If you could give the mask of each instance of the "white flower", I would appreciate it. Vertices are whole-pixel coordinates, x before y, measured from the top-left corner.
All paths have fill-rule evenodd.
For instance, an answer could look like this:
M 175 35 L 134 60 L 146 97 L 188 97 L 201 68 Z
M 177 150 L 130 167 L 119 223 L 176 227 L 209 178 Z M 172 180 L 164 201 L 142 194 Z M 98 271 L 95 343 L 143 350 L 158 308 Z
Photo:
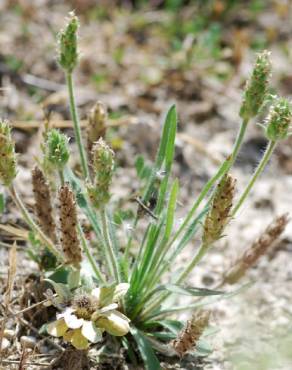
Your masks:
M 82 295 L 73 300 L 72 307 L 67 307 L 64 312 L 57 314 L 57 320 L 47 325 L 47 332 L 51 335 L 57 337 L 63 337 L 63 339 L 70 342 L 76 349 L 87 349 L 90 343 L 96 343 L 102 339 L 102 333 L 105 331 L 114 336 L 122 336 L 127 334 L 130 329 L 129 320 L 125 315 L 118 311 L 118 306 L 117 302 L 125 295 L 129 287 L 128 283 L 122 283 L 115 286 L 96 288 L 92 290 L 90 295 Z
M 90 320 L 86 320 L 82 318 L 78 318 L 73 312 L 77 311 L 70 307 L 69 307 L 62 313 L 57 315 L 57 320 L 52 323 L 48 324 L 47 329 L 48 333 L 53 336 L 59 337 L 63 336 L 64 340 L 71 342 L 72 345 L 78 349 L 85 349 L 89 347 L 89 342 L 94 343 L 99 342 L 102 338 L 102 330 L 96 327 L 96 325 Z

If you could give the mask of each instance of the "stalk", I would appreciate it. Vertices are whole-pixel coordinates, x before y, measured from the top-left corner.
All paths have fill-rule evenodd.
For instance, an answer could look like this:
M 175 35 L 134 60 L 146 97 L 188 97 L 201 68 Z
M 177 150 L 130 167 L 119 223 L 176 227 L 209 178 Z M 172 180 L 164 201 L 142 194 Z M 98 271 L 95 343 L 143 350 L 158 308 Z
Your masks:
M 213 196 L 210 208 L 204 222 L 203 228 L 202 243 L 197 253 L 182 272 L 176 280 L 175 284 L 179 285 L 184 281 L 194 268 L 202 259 L 216 241 L 222 237 L 225 228 L 230 219 L 230 212 L 232 207 L 235 185 L 235 180 L 229 174 L 225 174 L 221 179 L 217 186 Z M 160 298 L 159 298 L 151 304 L 147 311 L 148 312 L 161 304 L 170 294 L 169 292 L 165 293 L 162 293 Z
M 202 243 L 197 254 L 196 255 L 190 262 L 186 268 L 180 275 L 178 279 L 176 280 L 175 284 L 179 284 L 183 282 L 191 272 L 194 268 L 202 259 L 209 250 L 211 246 L 212 245 L 207 245 L 204 243 Z
M 24 219 L 33 231 L 39 236 L 40 240 L 44 243 L 51 253 L 55 255 L 60 262 L 63 262 L 64 259 L 62 255 L 57 249 L 52 241 L 48 238 L 34 221 L 30 215 L 21 199 L 16 190 L 13 184 L 11 184 L 9 188 L 8 188 L 12 198 L 16 205 L 18 207 L 21 212 Z
M 113 268 L 114 275 L 116 282 L 121 282 L 120 274 L 119 271 L 118 262 L 110 240 L 109 233 L 106 216 L 105 208 L 102 208 L 100 212 L 102 225 L 102 230 L 103 234 L 106 244 L 108 253 L 112 268 Z
M 97 278 L 100 282 L 105 284 L 105 279 L 101 273 L 96 263 L 94 258 L 91 253 L 87 242 L 83 231 L 79 223 L 78 226 L 78 230 L 82 245 L 84 252 L 95 274 Z
M 74 127 L 75 136 L 79 152 L 81 163 L 82 170 L 84 178 L 89 178 L 89 173 L 86 155 L 86 152 L 82 141 L 80 125 L 77 109 L 74 94 L 73 80 L 72 76 L 72 72 L 66 72 L 66 80 L 68 88 L 69 97 L 70 105 L 70 110 L 73 123 Z
M 64 176 L 63 169 L 59 169 L 61 170 L 58 170 L 58 173 L 60 181 L 61 186 L 64 186 L 65 182 Z
M 192 218 L 194 214 L 212 187 L 216 182 L 218 180 L 226 174 L 230 169 L 233 165 L 237 157 L 239 151 L 241 147 L 248 123 L 248 119 L 244 119 L 241 125 L 231 154 L 222 164 L 215 175 L 209 180 L 202 190 L 200 194 L 192 208 L 184 221 L 173 237 L 168 246 L 168 249 L 180 235 Z
M 246 199 L 250 192 L 256 181 L 263 171 L 269 161 L 274 150 L 276 146 L 276 141 L 275 141 L 270 140 L 266 148 L 265 152 L 255 172 L 243 193 L 234 208 L 232 212 L 232 217 L 234 217 Z
M 241 147 L 243 140 L 248 125 L 249 119 L 244 119 L 241 125 L 235 142 L 233 148 L 231 155 L 223 162 L 217 172 L 207 183 L 202 190 L 200 194 L 195 203 L 182 224 L 173 237 L 169 243 L 166 249 L 169 250 L 173 244 L 187 226 L 191 220 L 194 214 L 202 202 L 205 198 L 212 187 L 219 179 L 226 175 L 234 163 L 237 157 L 239 151 Z M 203 243 L 200 248 L 198 253 L 195 257 L 190 263 L 186 269 L 179 278 L 179 283 L 187 276 L 194 267 L 202 258 L 206 252 L 209 248 Z M 158 307 L 171 293 L 162 293 L 161 296 L 156 299 L 143 313 L 143 317 L 152 310 Z

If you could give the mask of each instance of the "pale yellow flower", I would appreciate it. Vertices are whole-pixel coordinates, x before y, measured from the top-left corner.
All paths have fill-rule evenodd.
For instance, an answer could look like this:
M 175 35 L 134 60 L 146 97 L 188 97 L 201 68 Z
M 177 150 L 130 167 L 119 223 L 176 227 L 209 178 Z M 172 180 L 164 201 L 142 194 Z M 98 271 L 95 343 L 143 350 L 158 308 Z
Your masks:
M 89 348 L 90 343 L 96 343 L 102 339 L 102 333 L 105 331 L 111 335 L 116 336 L 122 336 L 127 334 L 130 329 L 130 321 L 125 315 L 118 311 L 118 306 L 117 301 L 126 294 L 130 284 L 122 283 L 112 287 L 108 287 L 96 288 L 92 290 L 90 295 L 82 295 L 73 300 L 72 307 L 67 307 L 64 312 L 57 314 L 57 320 L 47 325 L 47 332 L 51 335 L 57 337 L 63 337 L 64 340 L 69 342 L 76 348 L 81 350 Z
M 85 349 L 89 347 L 89 342 L 96 343 L 102 339 L 102 330 L 96 327 L 96 326 L 91 320 L 87 320 L 83 318 L 79 318 L 74 314 L 75 310 L 69 306 L 63 313 L 57 315 L 57 320 L 47 325 L 47 331 L 50 335 L 58 337 L 62 337 L 63 335 L 64 340 L 69 341 L 75 348 L 80 349 Z

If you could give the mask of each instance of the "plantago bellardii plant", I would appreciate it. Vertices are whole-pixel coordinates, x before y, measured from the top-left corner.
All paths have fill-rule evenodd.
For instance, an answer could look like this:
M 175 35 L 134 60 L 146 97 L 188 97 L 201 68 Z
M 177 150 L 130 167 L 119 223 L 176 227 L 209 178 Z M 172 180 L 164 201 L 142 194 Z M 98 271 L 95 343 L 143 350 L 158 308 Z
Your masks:
M 137 228 L 141 215 L 139 208 L 132 222 L 132 228 L 126 243 L 121 243 L 117 229 L 118 212 L 111 201 L 110 187 L 114 171 L 114 153 L 106 142 L 106 114 L 102 104 L 96 105 L 90 116 L 89 128 L 87 134 L 90 152 L 90 173 L 82 138 L 73 90 L 72 74 L 78 63 L 77 32 L 79 25 L 77 17 L 71 13 L 67 23 L 59 35 L 59 62 L 65 73 L 68 86 L 70 107 L 80 158 L 82 178 L 78 177 L 68 166 L 69 150 L 67 138 L 57 130 L 47 131 L 44 154 L 46 159 L 60 175 L 56 181 L 60 203 L 59 216 L 60 240 L 51 228 L 44 228 L 42 216 L 37 214 L 40 226 L 34 221 L 14 188 L 13 181 L 16 175 L 16 159 L 8 125 L 1 121 L 0 152 L 0 180 L 7 187 L 31 229 L 57 259 L 59 268 L 67 272 L 65 285 L 55 280 L 54 274 L 48 277 L 60 299 L 57 308 L 62 311 L 54 322 L 48 324 L 47 332 L 69 342 L 78 349 L 85 349 L 98 342 L 105 348 L 114 335 L 128 352 L 134 364 L 139 363 L 139 351 L 147 369 L 154 370 L 161 369 L 156 352 L 168 353 L 172 350 L 180 356 L 200 346 L 200 339 L 209 320 L 209 313 L 202 311 L 194 315 L 185 327 L 177 320 L 166 320 L 175 313 L 192 308 L 192 303 L 188 307 L 168 305 L 168 297 L 180 294 L 193 296 L 204 300 L 205 296 L 216 295 L 222 296 L 223 292 L 198 288 L 186 285 L 187 279 L 197 265 L 223 235 L 226 226 L 246 199 L 255 182 L 266 166 L 277 142 L 287 137 L 291 121 L 291 105 L 286 99 L 275 97 L 265 124 L 265 134 L 269 142 L 261 161 L 245 190 L 234 205 L 235 182 L 230 172 L 239 152 L 250 121 L 255 118 L 267 99 L 271 66 L 268 52 L 259 53 L 251 77 L 246 86 L 240 111 L 242 121 L 232 152 L 202 189 L 180 225 L 175 222 L 176 205 L 179 194 L 179 183 L 177 179 L 172 180 L 171 171 L 174 157 L 177 122 L 176 109 L 173 105 L 167 113 L 160 143 L 154 164 L 150 168 L 141 160 L 136 164 L 141 181 L 141 193 L 140 204 L 146 209 L 152 203 L 152 209 L 147 212 L 150 217 L 141 239 Z M 187 265 L 176 275 L 173 270 L 178 256 L 201 229 L 200 244 Z M 35 193 L 46 184 L 45 178 L 38 172 L 34 172 Z M 82 212 L 94 235 L 92 239 L 86 238 L 80 216 Z M 263 247 L 255 247 L 253 264 L 263 251 Z M 248 261 L 245 255 L 241 261 Z M 98 123 L 98 127 L 93 127 L 94 122 Z M 156 200 L 151 203 L 154 193 Z

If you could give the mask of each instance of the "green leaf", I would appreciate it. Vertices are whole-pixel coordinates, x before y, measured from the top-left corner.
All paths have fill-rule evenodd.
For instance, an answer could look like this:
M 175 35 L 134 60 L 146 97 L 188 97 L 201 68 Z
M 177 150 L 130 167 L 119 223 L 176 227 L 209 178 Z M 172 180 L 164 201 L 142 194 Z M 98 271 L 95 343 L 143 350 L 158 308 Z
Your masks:
M 203 299 L 195 303 L 191 303 L 185 306 L 180 306 L 165 308 L 162 309 L 161 307 L 154 312 L 148 317 L 145 319 L 149 320 L 153 320 L 157 317 L 165 317 L 173 314 L 179 312 L 187 311 L 200 308 L 214 303 L 219 301 L 223 299 L 228 299 L 241 293 L 252 285 L 251 281 L 250 283 L 245 284 L 234 291 L 222 293 L 219 295 L 214 296 Z
M 44 281 L 46 281 L 50 283 L 54 288 L 54 289 L 57 294 L 61 299 L 61 300 L 65 302 L 69 301 L 72 295 L 68 286 L 62 283 L 57 283 L 54 281 L 50 279 L 44 279 Z
M 174 220 L 174 216 L 176 205 L 177 195 L 179 187 L 179 184 L 177 179 L 176 179 L 173 184 L 170 195 L 167 212 L 166 218 L 166 222 L 164 238 L 168 240 L 171 234 L 173 226 Z
M 160 339 L 169 341 L 177 337 L 177 336 L 182 329 L 183 329 L 184 325 L 181 321 L 175 320 L 170 320 L 164 319 L 166 320 L 162 320 L 147 322 L 143 324 L 143 330 L 145 327 L 145 331 L 150 332 L 154 336 Z M 167 331 L 154 331 L 152 330 L 157 330 L 162 328 L 161 327 L 167 330 Z
M 170 147 L 174 144 L 176 125 L 177 121 L 177 116 L 176 109 L 175 105 L 172 105 L 168 112 L 166 116 L 161 139 L 160 144 L 157 155 L 155 165 L 156 168 L 160 169 L 165 159 L 167 158 L 167 162 L 169 166 L 169 162 L 173 151 L 173 148 Z
M 146 204 L 153 191 L 153 187 L 155 186 L 155 182 L 157 178 L 157 173 L 162 170 L 163 163 L 165 163 L 166 177 L 163 196 L 161 197 L 163 201 L 166 192 L 168 179 L 170 172 L 173 160 L 175 144 L 175 140 L 177 121 L 176 107 L 173 104 L 169 110 L 166 116 L 161 139 L 154 167 L 148 181 L 144 195 L 142 201 Z
M 4 194 L 2 193 L 0 193 L 0 213 L 3 213 L 5 209 L 5 201 Z
M 120 338 L 123 346 L 127 351 L 127 353 L 129 357 L 131 363 L 134 368 L 138 368 L 138 363 L 137 358 L 135 352 L 133 348 L 133 344 L 124 336 Z
M 80 278 L 80 270 L 74 269 L 70 269 L 68 276 L 68 284 L 69 290 L 77 288 L 79 284 Z
M 45 273 L 45 277 L 58 283 L 60 283 L 67 284 L 68 280 L 68 269 L 62 266 L 62 267 L 55 269 L 53 272 L 49 272 Z
M 167 341 L 167 342 L 176 338 L 177 336 L 176 334 L 169 332 L 162 331 L 158 332 L 153 332 L 150 334 L 157 338 L 163 341 Z
M 174 157 L 175 147 L 175 141 L 177 126 L 177 115 L 175 106 L 172 106 L 170 110 L 166 119 L 167 123 L 165 124 L 169 125 L 168 136 L 168 137 L 165 154 L 165 169 L 167 173 L 170 173 Z
M 177 335 L 182 329 L 184 326 L 184 325 L 181 321 L 175 320 L 170 320 L 164 319 L 166 320 L 158 320 L 157 323 L 167 329 L 172 332 L 172 333 Z
M 191 240 L 193 238 L 197 231 L 201 221 L 202 221 L 204 217 L 207 213 L 209 208 L 208 204 L 192 222 L 187 228 L 184 234 L 173 252 L 169 258 L 169 262 L 167 263 L 171 263 L 180 253 Z
M 135 165 L 137 176 L 142 180 L 143 180 L 147 178 L 151 175 L 152 168 L 148 165 L 145 164 L 144 156 L 140 155 L 136 158 Z
M 197 356 L 201 356 L 201 357 L 209 355 L 213 352 L 213 350 L 209 343 L 207 341 L 200 339 L 196 347 L 195 355 Z
M 144 362 L 145 366 L 145 369 L 150 370 L 162 370 L 158 359 L 151 345 L 146 336 L 142 334 L 143 333 L 134 327 L 131 327 L 130 331 L 136 342 L 142 358 Z
M 183 287 L 179 285 L 171 284 L 166 284 L 158 287 L 154 290 L 152 294 L 153 294 L 159 291 L 164 290 L 168 291 L 174 294 L 182 295 L 195 296 L 206 296 L 221 295 L 225 293 L 221 291 L 220 291 L 205 289 L 206 288 L 188 287 Z

